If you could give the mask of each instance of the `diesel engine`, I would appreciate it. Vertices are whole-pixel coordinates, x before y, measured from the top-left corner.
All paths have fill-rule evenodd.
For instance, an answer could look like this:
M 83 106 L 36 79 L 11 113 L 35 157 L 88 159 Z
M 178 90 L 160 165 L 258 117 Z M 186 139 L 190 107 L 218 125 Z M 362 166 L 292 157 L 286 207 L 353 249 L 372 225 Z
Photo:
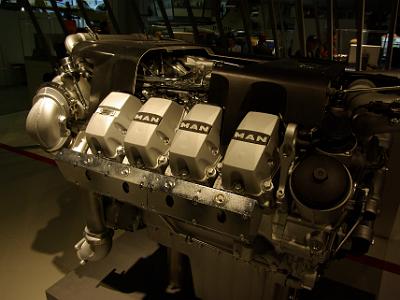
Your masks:
M 94 36 L 86 33 L 68 36 L 65 44 L 70 55 L 61 61 L 57 76 L 38 90 L 26 122 L 28 132 L 48 151 L 54 153 L 59 168 L 65 178 L 81 187 L 87 209 L 87 223 L 83 238 L 75 247 L 81 263 L 100 260 L 111 250 L 114 229 L 133 230 L 145 227 L 149 236 L 159 243 L 189 257 L 195 294 L 202 299 L 272 299 L 279 289 L 312 289 L 321 271 L 331 259 L 343 257 L 348 253 L 359 255 L 367 252 L 374 238 L 374 221 L 379 211 L 388 153 L 391 143 L 391 132 L 400 130 L 400 102 L 397 94 L 399 79 L 386 76 L 347 71 L 342 64 L 285 59 L 266 61 L 218 56 L 205 48 L 176 41 L 137 40 L 129 36 Z M 230 289 L 219 290 L 215 283 L 218 276 L 230 285 Z

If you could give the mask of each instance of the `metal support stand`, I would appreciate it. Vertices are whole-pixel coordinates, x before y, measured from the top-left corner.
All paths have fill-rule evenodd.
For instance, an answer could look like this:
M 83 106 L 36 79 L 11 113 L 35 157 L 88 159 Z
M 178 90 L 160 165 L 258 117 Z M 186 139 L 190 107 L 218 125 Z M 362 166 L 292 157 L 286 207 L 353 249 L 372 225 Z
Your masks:
M 161 12 L 162 16 L 164 20 L 165 25 L 167 29 L 169 37 L 172 38 L 174 38 L 174 34 L 167 14 L 165 8 L 163 1 L 164 0 L 157 0 L 157 3 Z
M 399 0 L 392 0 L 392 9 L 390 22 L 389 29 L 388 43 L 387 47 L 386 60 L 386 70 L 390 70 L 392 65 L 393 47 L 393 43 L 394 35 L 396 31 L 399 6 Z
M 66 37 L 69 34 L 64 22 L 64 20 L 58 8 L 56 0 L 50 0 L 51 5 L 55 13 L 57 19 L 64 34 Z
M 200 44 L 199 33 L 196 22 L 194 18 L 193 12 L 189 0 L 184 0 L 187 11 L 188 16 L 192 27 L 192 30 L 195 43 Z
M 30 4 L 28 0 L 19 0 L 20 3 L 28 14 L 34 27 L 36 32 L 38 35 L 40 40 L 43 45 L 46 57 L 47 57 L 53 68 L 56 66 L 56 62 L 51 52 L 51 48 L 47 41 L 43 32 L 38 22 Z
M 248 49 L 248 54 L 253 54 L 253 52 L 251 40 L 251 26 L 249 17 L 249 13 L 248 4 L 246 0 L 240 0 L 240 8 L 242 16 L 243 24 L 246 37 L 246 42 Z
M 274 0 L 268 0 L 269 8 L 269 13 L 271 24 L 274 41 L 275 51 L 275 56 L 279 58 L 280 56 L 281 58 L 281 50 L 280 41 L 277 29 L 277 23 L 275 11 Z
M 220 8 L 221 2 L 220 0 L 215 0 L 214 3 L 214 10 L 216 21 L 217 26 L 221 41 L 223 48 L 224 53 L 226 54 L 227 52 L 227 43 L 226 39 L 222 22 L 221 17 L 221 12 Z
M 83 19 L 84 19 L 88 27 L 93 31 L 94 31 L 94 27 L 92 22 L 91 21 L 86 11 L 84 4 L 82 0 L 77 0 L 77 3 L 80 11 L 81 11 Z
M 300 50 L 303 57 L 306 56 L 307 51 L 306 48 L 305 29 L 304 20 L 303 1 L 304 0 L 296 0 L 296 11 L 298 30 L 298 34 L 300 46 Z
M 357 39 L 356 60 L 356 70 L 361 72 L 362 68 L 362 55 L 363 35 L 364 22 L 365 12 L 365 0 L 358 0 L 359 7 L 358 9 L 357 24 L 358 22 L 357 31 Z
M 145 28 L 140 11 L 137 5 L 136 0 L 132 0 L 127 2 L 131 4 L 131 8 L 134 15 L 134 17 L 137 22 L 137 24 L 141 33 L 145 33 Z
M 314 14 L 315 18 L 316 34 L 319 41 L 321 41 L 321 29 L 319 17 L 318 2 L 318 0 L 314 0 Z
M 116 19 L 111 6 L 109 0 L 103 0 L 103 1 L 108 13 L 108 15 L 112 24 L 113 28 L 117 34 L 119 34 L 121 33 L 119 25 Z
M 328 51 L 328 56 L 330 60 L 333 60 L 334 56 L 334 44 L 333 46 L 334 40 L 334 5 L 333 0 L 327 0 L 328 11 L 327 18 L 327 31 Z

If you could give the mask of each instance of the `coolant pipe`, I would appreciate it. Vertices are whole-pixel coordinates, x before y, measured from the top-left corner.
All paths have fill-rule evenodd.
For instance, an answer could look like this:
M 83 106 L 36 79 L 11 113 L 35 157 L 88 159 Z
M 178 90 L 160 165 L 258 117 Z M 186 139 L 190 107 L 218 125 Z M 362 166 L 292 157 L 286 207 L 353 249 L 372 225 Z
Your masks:
M 75 246 L 76 251 L 81 264 L 84 264 L 89 261 L 97 261 L 105 257 L 111 249 L 112 245 L 113 230 L 106 227 L 105 222 L 102 196 L 87 190 L 82 190 L 82 196 L 85 204 L 86 222 L 86 226 L 84 232 L 84 236 Z

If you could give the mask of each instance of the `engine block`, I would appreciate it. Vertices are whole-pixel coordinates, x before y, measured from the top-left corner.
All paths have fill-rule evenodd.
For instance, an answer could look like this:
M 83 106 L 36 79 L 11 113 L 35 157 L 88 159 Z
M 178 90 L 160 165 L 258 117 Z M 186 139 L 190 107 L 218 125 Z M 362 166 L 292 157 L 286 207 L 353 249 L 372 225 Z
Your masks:
M 82 264 L 105 257 L 111 247 L 113 229 L 133 230 L 144 224 L 153 239 L 190 257 L 195 289 L 199 297 L 207 299 L 218 297 L 206 291 L 204 270 L 218 261 L 225 272 L 237 265 L 236 273 L 247 274 L 245 290 L 255 299 L 267 299 L 275 284 L 288 288 L 312 289 L 322 268 L 331 260 L 345 253 L 366 254 L 373 239 L 373 225 L 379 206 L 386 167 L 387 133 L 398 130 L 399 107 L 397 94 L 384 92 L 384 86 L 398 84 L 396 79 L 345 71 L 344 66 L 332 63 L 291 60 L 259 61 L 216 56 L 207 49 L 174 41 L 141 41 L 116 37 L 111 41 L 100 37 L 72 42 L 73 35 L 68 38 L 70 57 L 62 61 L 58 76 L 39 90 L 27 119 L 27 129 L 45 149 L 54 153 L 59 167 L 65 178 L 86 190 L 90 217 L 83 238 L 75 247 Z M 240 299 L 240 293 L 233 287 L 228 297 Z M 227 274 L 232 286 L 235 275 Z M 258 286 L 250 292 L 250 285 Z

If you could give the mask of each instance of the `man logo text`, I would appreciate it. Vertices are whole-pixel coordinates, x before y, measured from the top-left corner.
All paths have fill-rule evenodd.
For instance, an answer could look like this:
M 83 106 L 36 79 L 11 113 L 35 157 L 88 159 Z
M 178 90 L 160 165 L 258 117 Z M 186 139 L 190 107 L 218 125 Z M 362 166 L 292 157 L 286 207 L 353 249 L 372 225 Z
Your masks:
M 148 113 L 137 113 L 134 118 L 135 121 L 138 121 L 147 123 L 154 124 L 158 125 L 161 121 L 162 117 L 154 114 Z
M 200 133 L 208 134 L 211 128 L 211 126 L 207 124 L 199 122 L 193 121 L 182 121 L 180 125 L 180 129 L 184 130 L 189 131 Z
M 269 140 L 269 135 L 252 131 L 246 130 L 237 130 L 234 135 L 233 139 L 242 141 L 252 143 L 263 145 L 267 145 L 267 144 Z

